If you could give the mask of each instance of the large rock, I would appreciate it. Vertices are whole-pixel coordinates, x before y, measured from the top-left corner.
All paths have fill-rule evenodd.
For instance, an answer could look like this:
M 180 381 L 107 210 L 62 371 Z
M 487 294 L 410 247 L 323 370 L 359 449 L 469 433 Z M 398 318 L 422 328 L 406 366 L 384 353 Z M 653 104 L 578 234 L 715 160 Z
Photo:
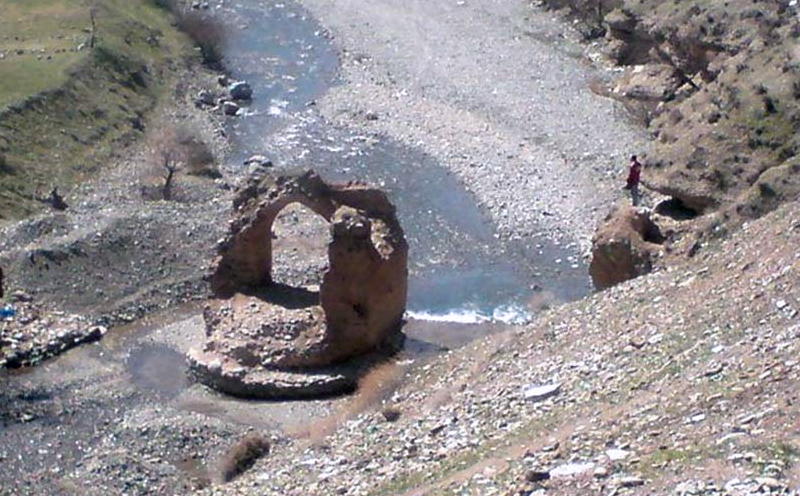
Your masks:
M 242 81 L 238 81 L 231 84 L 228 89 L 229 90 L 230 96 L 233 100 L 249 100 L 252 98 L 253 92 L 252 88 L 248 82 Z
M 658 227 L 650 218 L 649 211 L 626 206 L 619 208 L 608 216 L 593 238 L 592 258 L 589 269 L 595 288 L 604 289 L 652 271 L 654 257 L 660 252 L 664 238 Z
M 190 363 L 197 377 L 208 385 L 235 395 L 254 397 L 306 397 L 345 391 L 354 387 L 358 376 L 365 367 L 399 347 L 402 342 L 401 328 L 407 293 L 407 245 L 393 207 L 384 193 L 363 184 L 329 185 L 311 171 L 298 176 L 264 177 L 252 181 L 240 190 L 234 201 L 236 213 L 227 236 L 220 245 L 211 280 L 216 297 L 208 303 L 204 311 L 207 339 L 203 349 L 190 352 Z M 291 203 L 301 203 L 330 222 L 329 265 L 318 292 L 311 288 L 296 288 L 272 283 L 272 224 L 282 210 Z

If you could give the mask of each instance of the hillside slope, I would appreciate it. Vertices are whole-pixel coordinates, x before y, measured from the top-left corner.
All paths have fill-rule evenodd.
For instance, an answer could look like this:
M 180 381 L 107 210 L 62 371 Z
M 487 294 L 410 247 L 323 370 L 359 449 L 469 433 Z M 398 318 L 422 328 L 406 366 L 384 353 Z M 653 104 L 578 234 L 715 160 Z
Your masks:
M 54 187 L 65 189 L 90 177 L 119 155 L 120 148 L 142 136 L 146 125 L 146 115 L 168 91 L 177 76 L 180 60 L 193 54 L 190 40 L 170 25 L 170 14 L 149 1 L 126 2 L 121 0 L 97 1 L 95 43 L 91 48 L 91 22 L 87 4 L 79 0 L 41 0 L 34 2 L 11 2 L 0 17 L 0 219 L 20 218 L 40 208 L 34 197 L 46 195 Z
M 685 206 L 700 214 L 723 210 L 722 221 L 732 220 L 736 223 L 762 215 L 783 202 L 795 199 L 800 191 L 798 155 L 800 148 L 800 16 L 796 3 L 785 0 L 708 2 L 699 1 L 665 2 L 654 0 L 606 0 L 599 2 L 584 0 L 543 0 L 542 4 L 565 9 L 582 19 L 581 30 L 589 37 L 605 36 L 600 45 L 616 64 L 625 70 L 610 94 L 626 101 L 642 116 L 659 142 L 646 162 L 649 185 L 663 194 L 675 197 Z
M 402 412 L 399 421 L 388 424 L 378 410 L 353 418 L 332 435 L 313 444 L 299 439 L 275 448 L 270 456 L 233 484 L 204 494 L 348 494 L 352 495 L 493 494 L 578 494 L 614 490 L 639 494 L 722 494 L 782 493 L 800 487 L 798 404 L 800 373 L 800 255 L 795 248 L 800 242 L 800 203 L 792 202 L 744 228 L 719 246 L 678 267 L 660 271 L 549 312 L 528 327 L 473 344 L 411 374 L 406 385 L 386 398 Z M 560 385 L 556 395 L 538 400 L 531 386 Z

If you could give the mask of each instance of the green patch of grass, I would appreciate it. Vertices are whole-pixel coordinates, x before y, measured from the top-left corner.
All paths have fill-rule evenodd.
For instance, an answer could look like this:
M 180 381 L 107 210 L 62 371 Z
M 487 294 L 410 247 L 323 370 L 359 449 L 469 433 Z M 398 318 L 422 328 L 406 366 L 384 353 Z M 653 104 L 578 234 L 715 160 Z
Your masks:
M 170 14 L 147 1 L 107 0 L 97 3 L 95 47 L 88 47 L 90 23 L 88 9 L 82 0 L 14 0 L 0 15 L 0 53 L 6 54 L 0 62 L 0 150 L 7 164 L 0 171 L 0 219 L 23 217 L 38 208 L 33 192 L 58 186 L 63 190 L 85 179 L 111 161 L 120 148 L 140 137 L 147 114 L 165 97 L 177 74 L 180 58 L 197 57 L 188 38 L 170 25 Z
M 0 51 L 3 55 L 0 65 L 0 111 L 15 102 L 23 100 L 29 96 L 62 85 L 68 76 L 68 68 L 85 57 L 88 52 L 78 52 L 77 47 L 87 38 L 83 29 L 89 25 L 88 11 L 79 0 L 11 0 L 4 4 L 0 19 Z
M 52 59 L 44 63 L 34 57 L 20 57 L 0 63 L 0 108 L 5 108 L 14 103 L 23 100 L 32 94 L 36 94 L 58 86 L 64 82 L 68 76 L 68 71 L 75 63 L 83 58 L 81 54 L 75 53 L 66 53 L 64 54 L 51 55 Z

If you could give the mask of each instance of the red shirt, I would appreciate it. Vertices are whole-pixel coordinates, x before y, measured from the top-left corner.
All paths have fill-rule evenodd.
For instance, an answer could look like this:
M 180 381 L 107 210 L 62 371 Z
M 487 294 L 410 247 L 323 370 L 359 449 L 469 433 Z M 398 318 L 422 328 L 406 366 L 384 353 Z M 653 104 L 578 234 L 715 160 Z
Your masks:
M 627 180 L 628 185 L 636 185 L 639 183 L 640 179 L 642 165 L 637 161 L 632 161 L 630 167 L 629 174 Z

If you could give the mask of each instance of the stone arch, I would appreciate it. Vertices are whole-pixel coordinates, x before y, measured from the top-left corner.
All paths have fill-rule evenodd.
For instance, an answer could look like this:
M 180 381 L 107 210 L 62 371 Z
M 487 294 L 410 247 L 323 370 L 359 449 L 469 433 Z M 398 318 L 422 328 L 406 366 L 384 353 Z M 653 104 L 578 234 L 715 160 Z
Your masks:
M 301 204 L 330 222 L 336 207 L 322 188 L 312 182 L 313 188 L 303 188 L 291 183 L 276 181 L 276 188 L 268 193 L 266 201 L 260 202 L 231 223 L 231 232 L 236 231 L 236 235 L 225 240 L 219 250 L 221 254 L 216 263 L 216 269 L 212 278 L 212 289 L 217 296 L 230 296 L 236 290 L 250 290 L 272 284 L 272 242 L 271 238 L 272 226 L 278 214 L 291 204 Z
M 247 184 L 234 199 L 235 216 L 226 237 L 220 244 L 211 279 L 214 296 L 204 311 L 207 339 L 203 350 L 195 350 L 189 355 L 192 368 L 203 382 L 233 394 L 262 397 L 291 396 L 295 397 L 340 391 L 354 386 L 360 363 L 368 362 L 373 355 L 396 349 L 402 341 L 401 326 L 407 298 L 407 245 L 393 206 L 383 192 L 360 183 L 328 184 L 312 171 L 299 175 L 263 179 Z M 299 203 L 329 221 L 328 266 L 320 286 L 318 305 L 287 305 L 273 297 L 278 288 L 272 281 L 272 226 L 279 213 L 293 203 Z

